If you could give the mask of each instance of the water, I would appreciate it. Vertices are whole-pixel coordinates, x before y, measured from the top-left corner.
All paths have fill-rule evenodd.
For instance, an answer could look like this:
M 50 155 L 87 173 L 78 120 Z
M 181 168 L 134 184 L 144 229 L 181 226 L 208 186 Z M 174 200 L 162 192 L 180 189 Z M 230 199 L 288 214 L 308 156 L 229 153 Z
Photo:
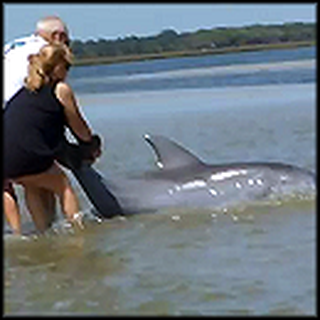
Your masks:
M 4 282 L 4 310 L 6 314 L 53 315 L 61 314 L 130 315 L 309 315 L 316 313 L 316 260 L 315 247 L 316 231 L 315 200 L 283 202 L 224 211 L 169 209 L 154 215 L 141 215 L 98 222 L 90 218 L 90 204 L 71 175 L 86 216 L 84 230 L 76 230 L 66 227 L 62 218 L 45 236 L 5 237 Z M 85 115 L 96 132 L 104 137 L 104 153 L 95 165 L 105 176 L 138 173 L 154 168 L 154 156 L 142 137 L 146 133 L 163 134 L 178 141 L 208 163 L 267 160 L 287 162 L 315 171 L 316 138 L 315 107 L 315 48 L 237 54 L 133 63 L 105 66 L 75 68 L 70 76 L 70 83 L 75 89 Z M 24 214 L 24 227 L 33 229 L 30 219 Z
M 156 90 L 169 90 L 183 88 L 210 88 L 245 85 L 295 83 L 307 83 L 315 81 L 315 47 L 292 50 L 288 50 L 261 52 L 253 52 L 199 57 L 171 59 L 143 62 L 125 63 L 116 65 L 83 67 L 75 68 L 70 72 L 73 88 L 84 93 L 97 93 Z

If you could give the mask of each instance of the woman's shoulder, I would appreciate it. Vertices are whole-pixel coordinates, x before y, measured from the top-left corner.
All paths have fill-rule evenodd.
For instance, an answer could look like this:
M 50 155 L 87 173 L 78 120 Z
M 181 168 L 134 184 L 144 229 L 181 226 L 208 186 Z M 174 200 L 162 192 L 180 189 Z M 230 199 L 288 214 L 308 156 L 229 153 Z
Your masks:
M 67 83 L 63 81 L 59 81 L 55 86 L 54 88 L 54 92 L 56 96 L 59 100 L 64 100 L 69 98 L 73 96 L 73 91 L 70 85 Z
M 64 107 L 68 107 L 72 106 L 73 108 L 75 99 L 73 91 L 70 85 L 62 80 L 55 85 L 54 93 L 56 97 Z
M 70 85 L 67 83 L 63 81 L 58 81 L 60 82 L 56 83 L 55 88 L 54 86 L 55 92 L 56 92 L 67 94 L 68 94 L 72 93 L 72 89 Z

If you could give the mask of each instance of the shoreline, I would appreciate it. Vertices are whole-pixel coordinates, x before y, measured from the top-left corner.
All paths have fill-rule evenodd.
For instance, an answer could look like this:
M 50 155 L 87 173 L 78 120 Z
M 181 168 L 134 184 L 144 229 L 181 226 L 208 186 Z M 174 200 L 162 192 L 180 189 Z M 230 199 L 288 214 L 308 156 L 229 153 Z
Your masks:
M 112 57 L 85 58 L 81 59 L 75 59 L 74 66 L 86 66 L 108 64 L 112 64 L 143 61 L 161 59 L 188 57 L 202 56 L 209 55 L 221 54 L 234 53 L 254 51 L 271 50 L 282 49 L 291 49 L 301 47 L 306 47 L 315 46 L 316 43 L 313 41 L 303 41 L 301 42 L 289 42 L 273 44 L 247 45 L 245 46 L 235 47 L 217 48 L 213 49 L 182 51 L 165 52 L 157 54 L 151 54 L 131 55 Z

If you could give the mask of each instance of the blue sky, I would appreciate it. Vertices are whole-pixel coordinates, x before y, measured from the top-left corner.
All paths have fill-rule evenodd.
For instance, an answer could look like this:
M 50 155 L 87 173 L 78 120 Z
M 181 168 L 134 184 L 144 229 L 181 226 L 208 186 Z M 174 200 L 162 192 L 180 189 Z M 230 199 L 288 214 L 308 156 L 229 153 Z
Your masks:
M 58 15 L 68 24 L 72 39 L 86 40 L 91 39 L 95 40 L 100 38 L 111 39 L 133 35 L 140 37 L 159 34 L 162 30 L 171 28 L 179 32 L 195 31 L 199 29 L 208 29 L 221 26 L 240 26 L 260 23 L 261 24 L 292 22 L 316 22 L 316 4 L 290 4 L 286 3 L 280 4 L 181 4 L 138 4 L 73 4 L 59 4 L 49 3 L 23 4 L 3 3 L 4 25 L 4 42 L 32 33 L 37 20 L 42 17 L 49 15 Z

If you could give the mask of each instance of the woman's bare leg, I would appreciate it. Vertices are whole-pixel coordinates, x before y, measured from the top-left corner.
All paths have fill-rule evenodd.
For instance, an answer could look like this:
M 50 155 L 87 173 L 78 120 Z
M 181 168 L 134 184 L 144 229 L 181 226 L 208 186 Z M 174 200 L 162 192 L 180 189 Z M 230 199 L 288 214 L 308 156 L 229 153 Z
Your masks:
M 34 222 L 36 226 L 39 231 L 43 231 L 49 227 L 53 221 L 55 217 L 55 195 L 50 191 L 42 189 L 31 187 L 25 190 L 26 204 L 32 216 Z M 11 182 L 5 180 L 4 185 L 3 200 L 5 216 L 10 226 L 15 234 L 21 234 L 21 218 L 18 205 L 18 200 L 16 196 Z
M 29 211 L 31 215 L 35 225 L 38 231 L 43 232 L 51 226 L 52 220 L 52 212 L 48 211 L 48 207 L 52 205 L 51 200 L 52 202 L 52 192 L 48 198 L 48 191 L 37 187 L 26 185 L 25 188 L 25 194 L 26 204 Z
M 9 192 L 5 190 L 3 192 L 3 203 L 5 215 L 8 222 L 10 226 L 15 234 L 21 234 L 21 221 L 19 209 L 17 202 L 14 196 Z
M 43 203 L 45 207 L 45 211 L 48 218 L 48 226 L 50 226 L 52 224 L 56 217 L 57 212 L 56 211 L 56 198 L 55 194 L 51 191 L 43 189 L 39 189 L 40 195 L 40 196 L 42 199 L 42 203 Z
M 31 187 L 36 187 L 42 189 L 48 190 L 58 195 L 61 207 L 63 212 L 69 221 L 73 221 L 79 212 L 79 205 L 77 197 L 65 173 L 55 164 L 54 164 L 50 169 L 43 173 L 38 174 L 34 175 L 26 176 L 16 179 L 17 182 L 23 184 L 26 188 Z M 42 207 L 41 210 L 45 210 Z

